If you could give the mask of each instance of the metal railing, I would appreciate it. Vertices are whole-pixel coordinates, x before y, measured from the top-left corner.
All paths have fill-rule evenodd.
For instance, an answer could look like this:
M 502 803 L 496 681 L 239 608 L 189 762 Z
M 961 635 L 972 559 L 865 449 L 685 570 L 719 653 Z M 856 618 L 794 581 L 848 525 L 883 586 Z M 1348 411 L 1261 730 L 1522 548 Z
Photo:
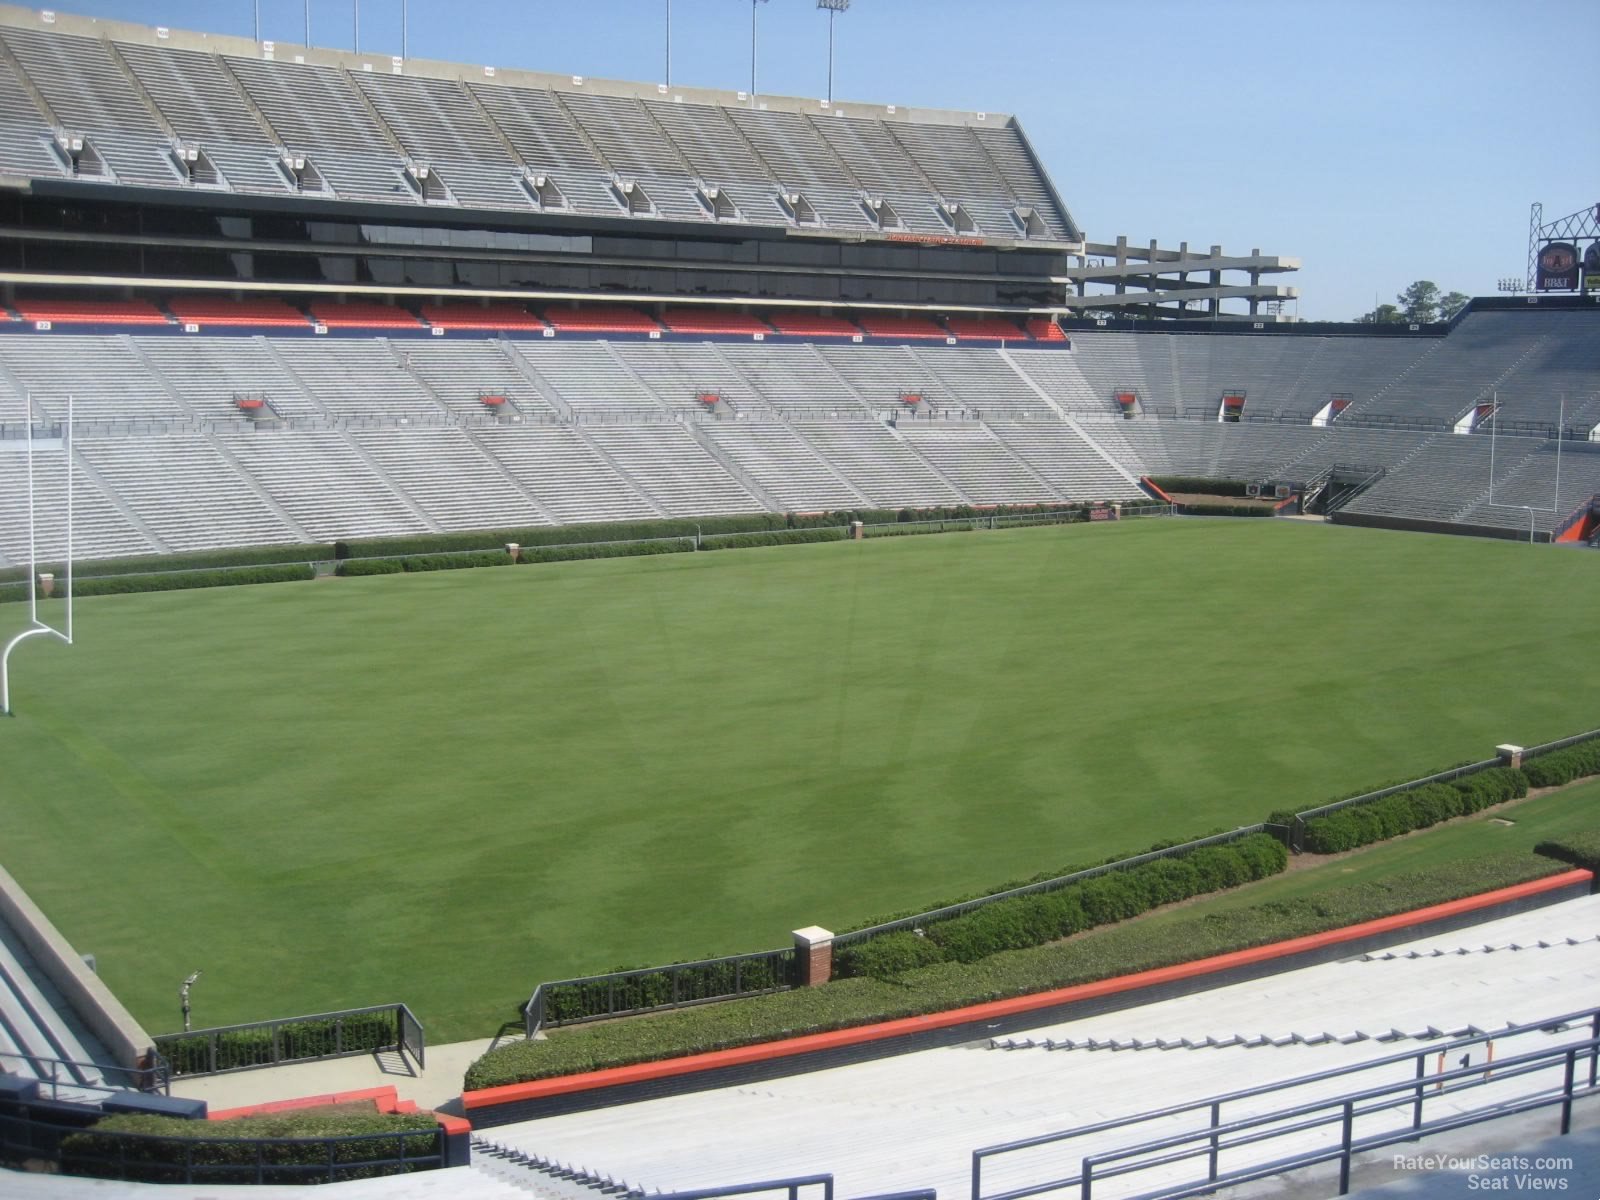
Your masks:
M 653 1194 L 650 1200 L 720 1200 L 727 1197 L 758 1196 L 774 1193 L 782 1193 L 790 1200 L 800 1200 L 800 1188 L 821 1187 L 821 1200 L 834 1200 L 834 1178 L 830 1173 L 774 1180 L 674 1192 Z
M 168 1060 L 172 1076 L 197 1076 L 263 1068 L 288 1063 L 393 1051 L 411 1056 L 421 1069 L 425 1052 L 425 1028 L 404 1003 L 398 1003 L 159 1035 L 153 1040 Z
M 1341 1193 L 1348 1188 L 1349 1157 L 1360 1151 L 1554 1104 L 1563 1104 L 1562 1133 L 1567 1132 L 1572 1098 L 1600 1091 L 1600 1008 L 1592 1008 L 1498 1030 L 1430 1044 L 1410 1051 L 1067 1130 L 976 1149 L 972 1153 L 970 1200 L 1013 1200 L 1078 1189 L 1082 1200 L 1092 1200 L 1092 1182 L 1205 1156 L 1206 1178 L 1151 1195 L 1193 1195 L 1338 1158 L 1342 1160 Z M 1010 1159 L 1010 1178 L 1020 1173 L 1013 1156 L 1046 1149 L 1074 1160 L 1067 1143 L 1190 1115 L 1204 1122 L 1192 1129 L 1077 1157 L 1077 1169 L 1061 1175 L 1061 1166 L 1040 1166 L 1052 1176 L 993 1192 L 984 1192 L 984 1174 L 996 1160 Z M 1431 1122 L 1426 1119 L 1426 1100 L 1442 1099 L 1458 1110 L 1462 1091 L 1556 1067 L 1565 1067 L 1562 1086 L 1523 1100 L 1497 1101 L 1478 1113 L 1457 1113 Z M 1337 1145 L 1224 1174 L 1219 1160 L 1222 1152 L 1312 1130 L 1337 1120 L 1341 1123 L 1341 1139 Z M 1546 1035 L 1587 1025 L 1588 1037 L 1580 1041 L 1508 1056 L 1494 1056 L 1494 1046 L 1520 1037 Z M 1353 1118 L 1401 1108 L 1410 1110 L 1403 1128 L 1361 1140 L 1353 1136 Z M 1352 1090 L 1308 1100 L 1288 1100 L 1289 1092 L 1343 1079 L 1357 1084 Z M 1485 1064 L 1444 1071 L 1442 1064 L 1478 1047 L 1485 1048 Z M 1400 1079 L 1363 1087 L 1359 1080 L 1397 1067 L 1408 1068 Z M 1224 1106 L 1253 1100 L 1250 1115 L 1225 1121 Z M 1285 1096 L 1283 1104 L 1262 1111 L 1262 1097 Z M 1587 1084 L 1576 1085 L 1578 1062 L 1587 1063 Z M 1096 1171 L 1103 1166 L 1131 1162 L 1135 1165 Z M 1438 1064 L 1430 1075 L 1429 1059 Z
M 80 1098 L 87 1093 L 97 1100 L 101 1095 L 127 1091 L 170 1093 L 170 1069 L 167 1060 L 159 1054 L 154 1054 L 149 1065 L 137 1068 L 33 1055 L 17 1051 L 0 1051 L 0 1071 L 39 1079 L 41 1093 L 52 1099 Z
M 1296 851 L 1304 850 L 1305 824 L 1310 820 L 1353 806 L 1367 803 L 1429 784 L 1447 782 L 1504 764 L 1499 757 L 1465 764 L 1424 777 L 1400 783 L 1295 813 L 1290 828 L 1290 847 Z M 1524 749 L 1522 755 L 1524 760 L 1599 738 L 1600 728 Z
M 1205 846 L 1222 844 L 1280 827 L 1259 823 L 1232 830 L 1063 875 L 856 930 L 837 934 L 833 940 L 834 950 L 890 933 L 912 929 L 960 916 L 993 903 L 1022 896 L 1057 890 L 1071 884 L 1161 859 L 1183 855 Z
M 533 1038 L 541 1029 L 791 990 L 795 985 L 798 957 L 794 946 L 786 948 L 540 983 L 523 1007 L 525 1037 Z

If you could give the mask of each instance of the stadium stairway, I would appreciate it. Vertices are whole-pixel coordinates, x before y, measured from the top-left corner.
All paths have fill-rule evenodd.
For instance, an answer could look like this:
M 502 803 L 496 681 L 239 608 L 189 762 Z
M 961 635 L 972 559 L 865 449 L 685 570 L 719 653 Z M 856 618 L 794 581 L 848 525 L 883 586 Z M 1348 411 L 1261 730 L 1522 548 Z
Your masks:
M 472 1139 L 473 1161 L 469 1170 L 512 1185 L 522 1192 L 551 1200 L 595 1200 L 602 1196 L 643 1197 L 646 1189 L 594 1173 L 582 1168 L 563 1164 L 474 1135 Z

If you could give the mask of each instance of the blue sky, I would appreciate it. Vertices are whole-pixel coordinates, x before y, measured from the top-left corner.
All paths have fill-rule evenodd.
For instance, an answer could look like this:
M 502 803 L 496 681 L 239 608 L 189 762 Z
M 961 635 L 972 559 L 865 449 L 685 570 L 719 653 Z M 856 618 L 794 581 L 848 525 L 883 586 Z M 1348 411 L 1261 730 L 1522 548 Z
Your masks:
M 1130 239 L 1301 257 L 1299 314 L 1306 319 L 1350 319 L 1420 277 L 1469 294 L 1493 294 L 1498 278 L 1524 274 L 1529 202 L 1543 201 L 1547 219 L 1600 203 L 1600 0 L 857 0 L 836 22 L 835 97 L 847 100 L 1010 112 L 1019 116 L 1067 203 L 1092 240 Z M 416 56 L 624 79 L 662 80 L 666 0 L 409 0 L 410 51 Z M 686 85 L 749 86 L 751 0 L 671 0 L 674 81 Z M 811 0 L 764 0 L 759 9 L 759 85 L 762 92 L 819 97 L 826 90 L 827 18 Z M 251 0 L 73 0 L 62 11 L 249 36 Z M 363 50 L 399 53 L 401 0 L 363 0 L 360 11 Z M 310 0 L 314 44 L 351 47 L 352 0 Z M 263 38 L 301 41 L 303 0 L 260 0 Z

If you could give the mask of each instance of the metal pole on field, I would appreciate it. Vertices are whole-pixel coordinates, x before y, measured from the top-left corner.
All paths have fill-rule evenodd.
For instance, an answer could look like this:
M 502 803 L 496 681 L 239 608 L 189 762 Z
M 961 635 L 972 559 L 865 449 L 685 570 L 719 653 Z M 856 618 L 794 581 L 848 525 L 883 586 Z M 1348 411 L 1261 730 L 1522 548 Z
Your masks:
M 73 638 L 72 558 L 74 553 L 73 530 L 73 497 L 71 451 L 71 432 L 74 421 L 74 397 L 68 396 L 67 427 L 63 441 L 67 495 L 66 588 L 66 630 L 62 631 L 38 620 L 38 586 L 35 490 L 33 464 L 33 409 L 31 393 L 25 398 L 27 477 L 29 526 L 28 547 L 29 595 L 29 626 L 11 638 L 0 651 L 0 715 L 14 715 L 9 697 L 9 659 L 14 649 L 27 638 L 49 634 L 71 645 Z

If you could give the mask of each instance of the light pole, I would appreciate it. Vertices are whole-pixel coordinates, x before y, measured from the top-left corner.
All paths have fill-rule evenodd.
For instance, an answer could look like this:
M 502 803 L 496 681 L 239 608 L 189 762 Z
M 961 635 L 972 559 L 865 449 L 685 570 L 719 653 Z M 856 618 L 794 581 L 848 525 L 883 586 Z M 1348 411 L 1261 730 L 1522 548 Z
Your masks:
M 354 44 L 354 53 L 360 54 L 360 33 L 359 10 L 360 0 L 354 0 L 353 6 Z
M 311 44 L 311 19 L 310 0 L 304 0 L 304 44 L 309 48 Z
M 180 989 L 181 1010 L 182 1014 L 184 1031 L 188 1033 L 191 1029 L 191 1018 L 190 989 L 203 972 L 198 970 L 189 975 L 183 982 Z
M 834 42 L 834 19 L 836 15 L 849 9 L 851 0 L 817 0 L 817 9 L 828 11 L 829 21 L 827 98 L 829 105 L 832 101 Z
M 402 0 L 402 59 L 408 59 L 408 0 Z
M 665 0 L 665 16 L 666 20 L 665 37 L 665 83 L 669 88 L 671 84 L 671 0 Z
M 752 8 L 751 47 L 751 79 L 750 94 L 753 99 L 757 93 L 757 13 L 759 4 L 768 2 L 766 0 L 751 0 Z

